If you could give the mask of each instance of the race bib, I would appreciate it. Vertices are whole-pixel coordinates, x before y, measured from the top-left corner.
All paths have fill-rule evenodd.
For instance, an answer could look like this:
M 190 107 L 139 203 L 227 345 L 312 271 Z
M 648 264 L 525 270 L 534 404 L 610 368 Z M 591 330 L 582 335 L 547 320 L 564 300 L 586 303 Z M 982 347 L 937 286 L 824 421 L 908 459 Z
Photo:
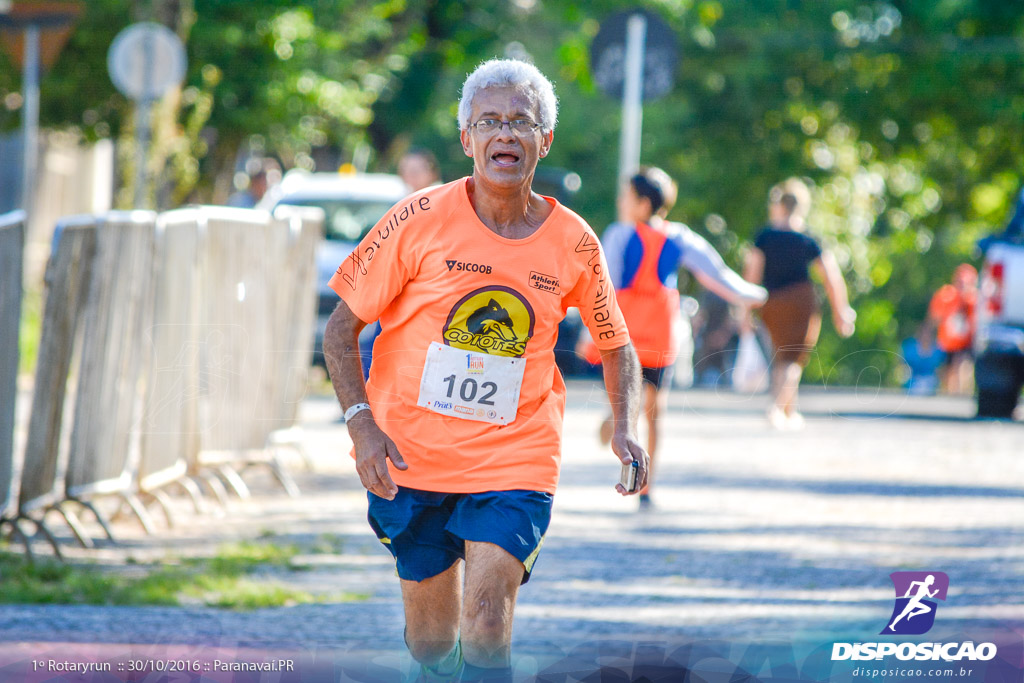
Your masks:
M 434 412 L 454 417 L 498 424 L 509 424 L 515 420 L 525 367 L 525 359 L 472 352 L 451 347 L 434 341 L 428 350 L 421 380 L 418 404 Z

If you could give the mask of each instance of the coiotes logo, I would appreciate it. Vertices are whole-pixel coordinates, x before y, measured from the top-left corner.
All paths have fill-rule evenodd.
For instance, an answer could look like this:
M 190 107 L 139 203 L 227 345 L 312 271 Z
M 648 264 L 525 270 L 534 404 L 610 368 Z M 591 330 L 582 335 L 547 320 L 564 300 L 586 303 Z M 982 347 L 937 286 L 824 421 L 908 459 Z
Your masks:
M 442 335 L 445 342 L 452 347 L 499 356 L 520 357 L 524 355 L 526 347 L 534 332 L 535 317 L 533 309 L 525 297 L 511 288 L 500 286 L 488 286 L 476 290 L 459 300 L 452 309 L 446 322 Z

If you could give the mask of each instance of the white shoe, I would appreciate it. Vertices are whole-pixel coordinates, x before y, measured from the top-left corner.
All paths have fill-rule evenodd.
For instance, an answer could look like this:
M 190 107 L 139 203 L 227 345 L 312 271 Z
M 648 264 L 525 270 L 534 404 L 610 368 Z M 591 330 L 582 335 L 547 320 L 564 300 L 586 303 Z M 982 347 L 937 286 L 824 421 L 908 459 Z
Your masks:
M 801 413 L 794 411 L 787 419 L 787 429 L 794 431 L 799 431 L 805 429 L 805 419 Z
M 778 431 L 783 431 L 787 429 L 788 425 L 788 419 L 784 412 L 776 406 L 772 406 L 767 413 L 767 418 L 769 423 L 772 428 Z

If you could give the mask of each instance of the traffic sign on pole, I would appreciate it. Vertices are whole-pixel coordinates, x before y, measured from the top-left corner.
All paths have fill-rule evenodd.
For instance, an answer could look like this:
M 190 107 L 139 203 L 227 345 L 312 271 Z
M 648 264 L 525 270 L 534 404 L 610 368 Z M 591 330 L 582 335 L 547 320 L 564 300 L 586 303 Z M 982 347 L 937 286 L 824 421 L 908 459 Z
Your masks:
M 646 101 L 653 100 L 670 92 L 673 86 L 675 70 L 679 60 L 679 54 L 674 31 L 654 12 L 639 7 L 614 13 L 603 21 L 591 45 L 591 70 L 596 83 L 603 92 L 611 97 L 620 98 L 624 95 L 626 74 L 625 67 L 629 18 L 640 16 L 644 18 L 646 25 L 643 53 L 643 66 L 642 99 Z
M 40 34 L 40 44 L 39 59 L 43 68 L 48 68 L 53 65 L 70 36 L 85 6 L 80 2 L 33 1 L 21 0 L 10 4 L 5 12 L 0 6 L 0 45 L 19 67 L 24 67 L 26 59 L 25 30 L 32 25 L 38 27 Z
M 601 25 L 591 47 L 591 66 L 595 82 L 608 95 L 622 99 L 622 127 L 620 136 L 619 187 L 640 167 L 640 147 L 642 127 L 642 101 L 660 97 L 671 90 L 678 57 L 674 34 L 669 26 L 652 12 L 638 7 L 611 15 Z
M 40 83 L 42 68 L 52 65 L 71 32 L 82 10 L 81 2 L 34 1 L 15 2 L 0 17 L 0 43 L 23 69 L 22 148 L 22 166 L 21 207 L 33 219 L 36 175 L 39 142 L 38 138 Z
M 108 69 L 112 82 L 120 92 L 134 101 L 156 100 L 162 97 L 169 89 L 182 83 L 186 74 L 187 61 L 185 48 L 179 37 L 166 26 L 151 22 L 140 22 L 132 25 L 121 31 L 112 42 L 108 52 Z
M 152 104 L 172 88 L 180 85 L 185 78 L 187 63 L 185 48 L 179 37 L 167 27 L 153 22 L 141 22 L 127 27 L 116 36 L 108 51 L 108 69 L 112 82 L 121 93 L 136 102 L 136 161 L 134 195 L 134 208 L 145 208 L 147 201 L 147 181 L 146 164 L 151 128 L 150 115 Z

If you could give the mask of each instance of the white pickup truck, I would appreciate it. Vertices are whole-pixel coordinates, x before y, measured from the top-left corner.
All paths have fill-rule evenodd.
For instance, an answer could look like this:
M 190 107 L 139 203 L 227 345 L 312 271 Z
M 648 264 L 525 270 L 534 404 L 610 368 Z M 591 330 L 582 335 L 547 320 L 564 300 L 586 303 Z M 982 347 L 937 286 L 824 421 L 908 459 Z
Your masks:
M 975 381 L 977 388 L 977 417 L 1000 418 L 1011 418 L 1024 385 L 1024 246 L 1019 239 L 1010 242 L 997 239 L 987 244 L 976 315 L 975 354 Z

